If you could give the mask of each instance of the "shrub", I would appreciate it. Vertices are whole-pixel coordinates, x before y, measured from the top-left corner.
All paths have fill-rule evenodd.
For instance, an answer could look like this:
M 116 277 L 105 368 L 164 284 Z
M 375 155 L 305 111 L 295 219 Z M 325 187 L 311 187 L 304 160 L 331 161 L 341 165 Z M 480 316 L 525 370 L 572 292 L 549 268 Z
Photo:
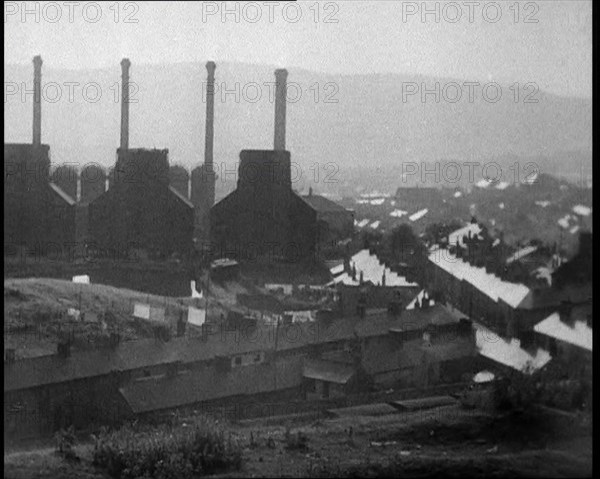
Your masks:
M 61 455 L 64 458 L 70 460 L 76 460 L 78 459 L 73 449 L 74 444 L 75 446 L 76 438 L 73 426 L 71 426 L 67 429 L 62 429 L 55 433 L 56 447 L 56 453 Z
M 171 479 L 204 475 L 233 468 L 239 469 L 241 465 L 241 448 L 237 442 L 226 436 L 224 431 L 213 422 L 208 420 L 203 420 L 189 427 L 174 427 L 166 424 L 155 428 L 147 426 L 125 426 L 116 431 L 109 432 L 105 429 L 96 437 L 93 458 L 94 465 L 104 468 L 112 477 L 122 479 L 144 477 L 150 477 L 160 479 Z
M 286 449 L 291 450 L 301 450 L 303 451 L 308 449 L 308 438 L 302 431 L 298 431 L 296 434 L 292 434 L 289 428 L 286 428 L 285 435 L 285 445 Z

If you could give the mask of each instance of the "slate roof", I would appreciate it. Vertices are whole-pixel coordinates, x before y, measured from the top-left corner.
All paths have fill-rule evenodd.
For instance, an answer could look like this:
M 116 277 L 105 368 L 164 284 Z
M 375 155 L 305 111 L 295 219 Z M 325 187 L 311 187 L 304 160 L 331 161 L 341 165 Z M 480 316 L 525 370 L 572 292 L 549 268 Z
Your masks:
M 440 304 L 428 308 L 402 312 L 400 318 L 390 317 L 385 310 L 369 311 L 364 319 L 357 317 L 339 319 L 327 326 L 319 322 L 297 323 L 287 326 L 261 325 L 258 331 L 220 329 L 216 327 L 206 340 L 195 337 L 176 337 L 167 342 L 151 339 L 123 342 L 112 349 L 108 348 L 89 351 L 74 351 L 67 359 L 54 355 L 24 359 L 4 364 L 4 391 L 19 390 L 109 374 L 114 371 L 127 371 L 178 362 L 185 364 L 207 361 L 219 356 L 231 356 L 258 351 L 274 350 L 275 344 L 275 331 L 278 330 L 277 351 L 290 350 L 315 344 L 348 340 L 355 336 L 366 337 L 385 335 L 393 328 L 404 330 L 424 329 L 428 324 L 446 324 L 458 321 Z
M 218 371 L 213 367 L 188 372 L 171 378 L 159 378 L 132 382 L 119 390 L 131 409 L 135 414 L 166 409 L 228 397 L 251 395 L 296 387 L 301 383 L 302 375 L 301 366 L 290 364 L 282 364 L 264 363 L 256 365 L 234 368 L 227 372 Z
M 313 195 L 309 195 L 301 196 L 299 197 L 306 202 L 311 208 L 318 212 L 342 212 L 346 213 L 348 210 L 335 202 L 328 199 L 320 195 L 311 194 Z
M 352 377 L 355 373 L 354 368 L 348 364 L 338 363 L 330 361 L 318 360 L 306 360 L 304 364 L 303 375 L 306 378 L 313 379 L 340 384 L 346 384 Z

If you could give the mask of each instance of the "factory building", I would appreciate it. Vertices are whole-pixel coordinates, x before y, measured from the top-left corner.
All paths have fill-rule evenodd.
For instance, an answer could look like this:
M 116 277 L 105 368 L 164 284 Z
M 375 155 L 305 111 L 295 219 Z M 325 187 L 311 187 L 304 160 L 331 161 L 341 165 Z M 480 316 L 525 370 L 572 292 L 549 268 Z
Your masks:
M 16 248 L 25 247 L 35 255 L 59 254 L 71 243 L 75 240 L 75 198 L 68 194 L 58 185 L 52 182 L 50 176 L 50 146 L 41 143 L 41 72 L 42 60 L 39 55 L 33 58 L 34 68 L 33 135 L 33 144 L 4 144 L 4 238 L 5 248 Z
M 189 254 L 192 248 L 193 222 L 193 206 L 189 200 L 169 184 L 169 173 L 168 150 L 129 149 L 129 104 L 128 91 L 130 62 L 127 58 L 121 62 L 123 90 L 121 109 L 121 144 L 117 152 L 117 159 L 108 190 L 89 203 L 89 232 L 94 243 L 100 250 L 128 254 L 135 252 L 141 255 L 158 259 L 168 257 L 174 254 L 181 256 Z
M 314 194 L 311 187 L 308 195 L 300 196 L 309 206 L 317 212 L 318 230 L 318 239 L 320 245 L 329 245 L 333 246 L 342 241 L 352 237 L 354 230 L 354 212 L 320 195 Z
M 287 70 L 276 70 L 274 150 L 243 150 L 240 154 L 237 189 L 219 202 L 210 210 L 210 222 L 211 244 L 217 257 L 231 257 L 242 260 L 252 260 L 260 256 L 273 260 L 295 261 L 317 254 L 320 244 L 338 235 L 351 235 L 353 227 L 352 213 L 340 207 L 335 209 L 325 198 L 313 196 L 301 197 L 292 190 L 291 177 L 291 153 L 285 150 L 286 108 L 286 92 Z

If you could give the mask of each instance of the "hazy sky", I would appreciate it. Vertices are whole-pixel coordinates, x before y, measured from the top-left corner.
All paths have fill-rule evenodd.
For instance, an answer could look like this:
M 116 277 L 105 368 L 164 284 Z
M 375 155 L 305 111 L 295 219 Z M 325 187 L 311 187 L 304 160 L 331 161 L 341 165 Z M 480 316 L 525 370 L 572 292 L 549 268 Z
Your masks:
M 94 2 L 80 2 L 69 11 L 68 2 L 26 2 L 29 13 L 23 16 L 22 2 L 5 2 L 5 63 L 30 64 L 34 54 L 41 54 L 47 68 L 87 69 L 117 64 L 125 55 L 137 64 L 216 60 L 269 64 L 289 68 L 298 67 L 329 73 L 415 73 L 458 78 L 472 81 L 535 82 L 543 89 L 560 94 L 592 97 L 592 1 L 548 0 L 533 2 L 500 1 L 495 2 L 427 2 L 427 9 L 440 14 L 432 13 L 423 18 L 421 2 L 385 1 L 355 1 L 317 2 L 310 0 L 290 6 L 284 1 L 270 7 L 263 2 L 211 2 L 101 2 L 99 11 Z M 234 13 L 222 17 L 225 7 Z

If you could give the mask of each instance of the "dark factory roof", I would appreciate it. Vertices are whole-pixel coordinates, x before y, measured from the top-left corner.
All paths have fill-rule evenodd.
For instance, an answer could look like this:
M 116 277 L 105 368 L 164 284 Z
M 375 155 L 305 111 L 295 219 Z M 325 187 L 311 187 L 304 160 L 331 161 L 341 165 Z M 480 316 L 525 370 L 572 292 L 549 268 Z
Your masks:
M 348 212 L 348 210 L 342 206 L 322 196 L 312 194 L 299 197 L 303 200 L 312 208 L 318 212 Z
M 274 350 L 276 344 L 278 351 L 295 349 L 315 344 L 348 340 L 356 336 L 367 337 L 386 335 L 390 330 L 399 328 L 403 331 L 424 329 L 433 324 L 459 323 L 442 305 L 435 305 L 428 308 L 403 311 L 399 318 L 390 317 L 386 311 L 367 312 L 366 318 L 342 318 L 327 325 L 320 322 L 294 323 L 277 327 L 271 325 L 261 325 L 256 330 L 220 328 L 216 326 L 206 339 L 186 337 L 176 337 L 167 342 L 151 339 L 123 342 L 112 349 L 101 349 L 90 351 L 73 351 L 69 357 L 63 358 L 56 355 L 24 359 L 4 364 L 4 391 L 10 391 L 38 387 L 44 385 L 78 380 L 122 371 L 146 368 L 158 365 L 179 362 L 186 364 L 211 360 L 219 356 L 231 356 L 258 351 Z M 278 338 L 275 342 L 275 330 Z

